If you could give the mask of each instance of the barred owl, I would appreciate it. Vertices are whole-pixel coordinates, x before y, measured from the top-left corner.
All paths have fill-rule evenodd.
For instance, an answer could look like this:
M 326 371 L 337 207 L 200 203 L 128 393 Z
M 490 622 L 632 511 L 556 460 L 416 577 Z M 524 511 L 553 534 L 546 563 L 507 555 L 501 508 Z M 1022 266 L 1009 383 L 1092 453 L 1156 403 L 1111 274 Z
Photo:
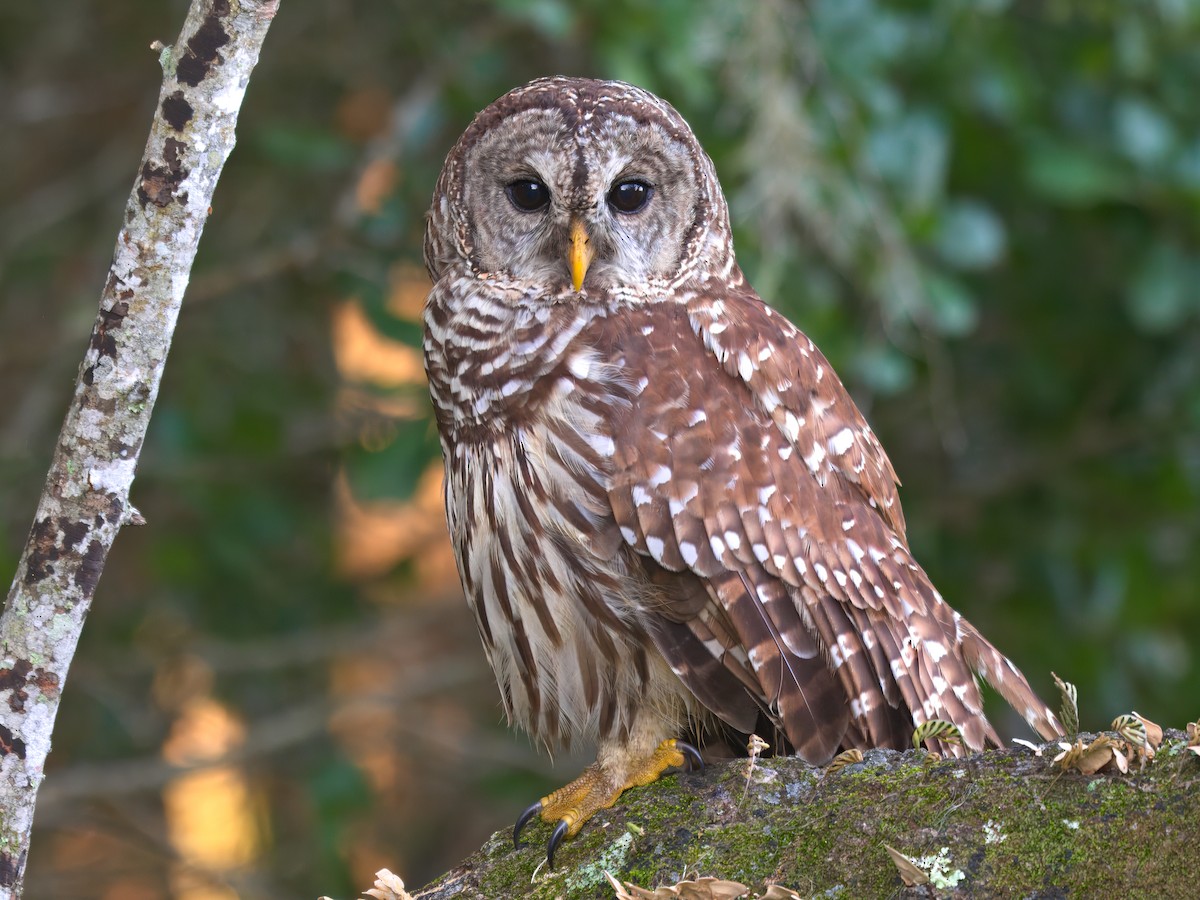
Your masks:
M 976 675 L 987 681 L 1047 740 L 1062 729 L 1014 665 L 944 601 L 909 551 L 893 466 L 829 363 L 807 337 L 757 296 L 736 264 L 725 200 L 711 162 L 680 115 L 661 98 L 621 82 L 548 77 L 517 88 L 481 111 L 450 152 L 436 187 L 425 240 L 425 261 L 434 283 L 424 314 L 426 366 L 444 455 L 446 511 L 459 573 L 508 716 L 549 748 L 579 739 L 597 742 L 597 760 L 576 780 L 528 808 L 514 833 L 536 815 L 554 826 L 547 854 L 623 791 L 690 762 L 696 751 L 681 739 L 714 727 L 744 734 L 771 728 L 776 748 L 820 765 L 844 748 L 905 747 L 919 724 L 934 718 L 953 722 L 970 750 L 1000 742 L 984 713 Z

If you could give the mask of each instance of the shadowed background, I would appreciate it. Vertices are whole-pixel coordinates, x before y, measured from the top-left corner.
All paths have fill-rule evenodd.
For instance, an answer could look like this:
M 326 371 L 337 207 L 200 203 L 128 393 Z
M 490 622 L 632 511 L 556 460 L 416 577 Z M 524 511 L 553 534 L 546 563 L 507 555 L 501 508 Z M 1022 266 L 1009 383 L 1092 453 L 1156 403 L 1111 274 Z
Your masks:
M 1052 699 L 1051 669 L 1078 685 L 1083 726 L 1096 729 L 1131 708 L 1172 727 L 1200 715 L 1200 512 L 1200 3 L 943 2 L 939 3 L 556 0 L 427 3 L 284 0 L 255 73 L 191 282 L 132 497 L 150 525 L 121 534 L 106 569 L 66 690 L 35 829 L 28 895 L 131 900 L 348 895 L 385 864 L 416 885 L 448 868 L 547 789 L 574 776 L 583 757 L 548 760 L 502 723 L 498 697 L 457 583 L 441 513 L 440 468 L 419 355 L 424 214 L 443 156 L 474 112 L 511 87 L 543 73 L 629 79 L 670 99 L 694 126 L 730 196 L 739 258 L 753 285 L 817 340 L 847 382 L 900 472 L 912 546 L 940 589 Z M 160 84 L 152 41 L 177 35 L 185 2 L 61 0 L 52 24 L 34 4 L 7 4 L 0 15 L 0 573 L 15 570 L 88 332 Z M 997 704 L 1001 733 L 1026 735 Z

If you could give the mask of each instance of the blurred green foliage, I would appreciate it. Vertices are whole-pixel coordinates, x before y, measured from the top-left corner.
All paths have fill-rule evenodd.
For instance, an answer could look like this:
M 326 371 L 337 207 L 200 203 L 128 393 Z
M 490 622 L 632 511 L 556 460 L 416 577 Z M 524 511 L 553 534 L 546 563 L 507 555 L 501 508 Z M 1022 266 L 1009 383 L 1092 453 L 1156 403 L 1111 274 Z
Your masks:
M 450 865 L 552 781 L 522 738 L 508 738 L 462 601 L 424 598 L 411 561 L 364 579 L 336 569 L 333 485 L 340 469 L 362 500 L 408 497 L 437 451 L 419 388 L 361 388 L 380 403 L 346 404 L 330 345 L 331 310 L 352 295 L 380 334 L 417 348 L 420 327 L 389 303 L 396 264 L 420 265 L 424 213 L 443 155 L 476 110 L 525 79 L 557 72 L 629 79 L 670 99 L 695 127 L 730 196 L 739 258 L 755 287 L 817 340 L 850 386 L 901 473 L 913 547 L 943 593 L 1052 696 L 1050 669 L 1078 684 L 1085 728 L 1132 708 L 1171 726 L 1200 715 L 1200 112 L 1200 2 L 821 1 L 752 3 L 519 0 L 373 4 L 287 0 L 274 24 L 242 113 L 238 146 L 219 188 L 132 497 L 151 525 L 122 534 L 105 573 L 64 701 L 34 850 L 32 895 L 102 897 L 125 877 L 170 891 L 172 865 L 156 794 L 110 782 L 102 765 L 155 758 L 176 713 L 168 686 L 181 658 L 201 660 L 212 673 L 214 695 L 254 726 L 332 695 L 332 656 L 311 648 L 324 640 L 374 659 L 391 622 L 414 641 L 389 657 L 401 685 L 423 684 L 445 660 L 461 660 L 467 679 L 427 691 L 443 705 L 397 699 L 404 731 L 380 735 L 411 767 L 384 803 L 346 745 L 325 734 L 251 756 L 245 767 L 262 794 L 271 846 L 256 871 L 213 875 L 246 897 L 350 893 L 376 861 L 419 883 Z M 186 4 L 67 2 L 53 24 L 28 3 L 0 11 L 0 377 L 9 388 L 0 412 L 0 559 L 15 568 L 86 335 L 159 83 L 150 41 L 175 36 Z M 107 829 L 139 854 L 80 867 L 76 837 Z M 394 183 L 367 209 L 354 193 L 370 164 L 394 161 Z

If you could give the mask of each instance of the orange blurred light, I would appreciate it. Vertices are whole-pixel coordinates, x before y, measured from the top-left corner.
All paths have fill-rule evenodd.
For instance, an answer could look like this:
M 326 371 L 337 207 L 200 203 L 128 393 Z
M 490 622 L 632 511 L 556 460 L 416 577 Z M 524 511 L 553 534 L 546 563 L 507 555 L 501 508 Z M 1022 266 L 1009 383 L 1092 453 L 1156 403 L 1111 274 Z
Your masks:
M 382 85 L 367 85 L 349 91 L 340 98 L 335 110 L 335 118 L 337 129 L 343 136 L 356 141 L 367 141 L 383 132 L 390 120 L 393 98 Z
M 355 186 L 355 203 L 361 213 L 374 216 L 379 213 L 385 201 L 395 188 L 398 177 L 398 170 L 394 162 L 388 159 L 383 158 L 372 161 L 363 169 Z
M 421 476 L 414 496 L 404 501 L 363 502 L 354 496 L 344 473 L 339 473 L 334 487 L 337 512 L 336 553 L 338 572 L 352 580 L 365 580 L 385 575 L 405 560 L 414 560 L 422 588 L 451 589 L 458 583 L 444 518 L 440 462 L 433 462 Z M 418 401 L 411 392 L 383 396 L 357 384 L 397 387 L 423 385 L 425 378 L 420 351 L 381 335 L 354 298 L 336 305 L 332 319 L 334 362 L 346 383 L 337 397 L 340 412 L 353 423 L 361 445 L 378 453 L 395 440 L 394 420 L 419 416 Z M 423 270 L 408 264 L 395 266 L 389 276 L 388 311 L 401 318 L 419 317 L 430 284 Z
M 424 268 L 407 263 L 400 263 L 393 267 L 389 275 L 389 291 L 387 305 L 388 311 L 399 318 L 417 321 L 421 319 L 425 302 L 431 286 L 429 278 Z
M 335 487 L 335 500 L 338 513 L 336 554 L 338 570 L 346 577 L 357 580 L 381 576 L 403 561 L 414 558 L 418 583 L 425 589 L 422 594 L 440 594 L 457 586 L 457 574 L 447 533 L 442 502 L 442 468 L 439 460 L 423 473 L 413 497 L 407 501 L 385 501 L 362 503 L 354 497 L 344 474 L 339 474 Z
M 220 876 L 250 866 L 261 854 L 264 835 L 258 806 L 245 775 L 235 766 L 221 765 L 182 774 L 164 786 L 163 803 L 169 839 L 179 855 L 181 862 L 172 868 L 171 881 L 174 896 L 183 900 L 225 900 L 236 896 L 235 891 L 219 883 Z M 208 696 L 187 701 L 162 747 L 163 759 L 177 765 L 192 765 L 222 758 L 244 742 L 245 728 L 228 709 Z
M 371 324 L 358 301 L 351 299 L 338 304 L 334 308 L 332 317 L 333 349 L 335 362 L 341 375 L 349 381 L 369 382 L 388 387 L 424 383 L 425 375 L 420 351 L 384 336 Z

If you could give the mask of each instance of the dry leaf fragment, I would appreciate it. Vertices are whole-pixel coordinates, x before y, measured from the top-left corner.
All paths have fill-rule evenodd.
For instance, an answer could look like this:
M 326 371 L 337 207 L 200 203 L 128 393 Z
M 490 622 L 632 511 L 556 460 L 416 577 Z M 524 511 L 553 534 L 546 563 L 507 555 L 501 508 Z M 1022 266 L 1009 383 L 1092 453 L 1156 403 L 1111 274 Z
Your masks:
M 1077 689 L 1072 683 L 1064 681 L 1057 674 L 1051 673 L 1061 696 L 1060 719 L 1067 735 L 1077 734 L 1079 730 L 1079 720 L 1077 704 Z
M 1128 761 L 1126 755 L 1114 747 L 1113 752 L 1113 759 L 1118 769 L 1122 774 L 1126 774 L 1128 771 Z
M 1163 728 L 1135 711 L 1131 714 L 1142 722 L 1146 734 L 1147 740 L 1151 748 L 1156 749 L 1161 743 L 1163 739 Z
M 1092 775 L 1113 761 L 1116 742 L 1105 735 L 1101 735 L 1084 749 L 1080 757 L 1074 765 L 1083 775 Z
M 1075 766 L 1077 762 L 1083 755 L 1084 749 L 1081 741 L 1077 739 L 1074 743 L 1060 742 L 1057 745 L 1063 750 L 1053 758 L 1052 762 L 1058 766 L 1064 772 Z
M 756 734 L 750 734 L 747 745 L 748 761 L 746 772 L 746 779 L 743 792 L 743 803 L 748 792 L 750 781 L 752 775 L 757 761 L 760 755 L 766 750 L 770 748 L 770 744 Z
M 899 851 L 884 843 L 885 847 L 898 871 L 905 886 L 910 887 L 929 884 L 929 876 L 923 871 L 908 857 Z
M 1106 735 L 1101 735 L 1085 747 L 1078 738 L 1072 745 L 1061 741 L 1058 745 L 1062 751 L 1053 758 L 1052 762 L 1065 772 L 1073 768 L 1085 775 L 1093 775 L 1114 760 L 1116 751 L 1120 748 L 1119 742 Z
M 372 888 L 364 892 L 364 896 L 368 896 L 376 900 L 412 900 L 412 895 L 406 891 L 404 883 L 399 877 L 385 868 L 376 872 L 376 880 Z
M 953 723 L 938 719 L 930 719 L 919 725 L 913 733 L 913 747 L 918 749 L 925 740 L 936 740 L 952 744 L 962 744 L 962 738 L 961 731 Z
M 1036 757 L 1042 757 L 1042 748 L 1034 742 L 1025 739 L 1013 738 L 1012 742 L 1021 746 L 1023 746 L 1032 751 Z
M 702 878 L 692 882 L 682 882 L 676 887 L 680 890 L 678 896 L 684 900 L 735 900 L 749 893 L 749 888 L 742 884 L 737 882 L 712 878 Z
M 364 892 L 364 896 L 370 897 L 374 900 L 413 900 L 412 895 L 406 891 L 404 883 L 399 877 L 385 868 L 376 872 L 376 880 L 373 887 Z M 332 900 L 328 897 L 323 896 L 317 900 Z
M 635 886 L 628 882 L 623 886 L 612 874 L 605 870 L 604 874 L 614 891 L 615 900 L 643 900 L 648 896 L 653 898 L 653 894 Z
M 615 900 L 735 900 L 746 895 L 750 889 L 737 882 L 705 877 L 692 881 L 682 881 L 672 886 L 661 886 L 653 890 L 648 890 L 626 882 L 622 885 L 610 872 L 603 872 L 615 892 Z
M 1127 750 L 1131 755 L 1135 755 L 1143 768 L 1146 762 L 1154 758 L 1156 749 L 1162 738 L 1162 728 L 1135 713 L 1122 715 L 1113 720 L 1112 727 L 1127 743 Z
M 609 872 L 606 869 L 603 874 L 615 892 L 614 896 L 616 900 L 637 900 L 637 895 L 628 892 L 633 891 L 642 890 L 628 883 L 623 887 L 621 883 Z
M 1116 732 L 1129 743 L 1139 748 L 1147 746 L 1147 736 L 1144 724 L 1138 717 L 1130 714 L 1125 714 L 1115 718 L 1111 724 L 1111 729 Z
M 773 884 L 767 887 L 766 892 L 761 895 L 759 900 L 801 900 L 801 896 L 794 890 Z
M 830 775 L 839 771 L 846 766 L 863 761 L 863 752 L 855 747 L 837 754 L 826 768 L 825 772 Z

